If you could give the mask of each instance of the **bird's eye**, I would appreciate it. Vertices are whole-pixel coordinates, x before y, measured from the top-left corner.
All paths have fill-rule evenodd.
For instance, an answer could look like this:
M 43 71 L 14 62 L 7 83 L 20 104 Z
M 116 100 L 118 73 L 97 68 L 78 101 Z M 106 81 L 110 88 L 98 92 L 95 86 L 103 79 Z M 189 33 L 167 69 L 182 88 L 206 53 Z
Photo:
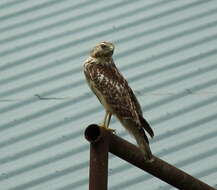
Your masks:
M 105 44 L 101 44 L 101 47 L 104 48 L 107 46 Z

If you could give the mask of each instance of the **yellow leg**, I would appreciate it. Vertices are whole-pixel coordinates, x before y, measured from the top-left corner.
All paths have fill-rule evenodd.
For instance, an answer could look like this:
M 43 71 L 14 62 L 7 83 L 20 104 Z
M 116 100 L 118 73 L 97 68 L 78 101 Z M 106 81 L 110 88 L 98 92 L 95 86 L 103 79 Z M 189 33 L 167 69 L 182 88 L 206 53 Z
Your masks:
M 100 127 L 103 127 L 107 130 L 109 130 L 113 132 L 116 130 L 113 129 L 109 129 L 109 125 L 111 118 L 112 114 L 111 113 L 106 111 L 103 123 L 104 124 Z
M 110 113 L 108 113 L 108 116 L 107 119 L 108 117 L 107 121 L 106 126 L 108 129 L 109 126 L 112 114 Z
M 106 111 L 103 122 L 103 127 L 106 127 L 107 122 L 105 121 L 107 121 L 107 117 L 109 113 L 109 112 Z

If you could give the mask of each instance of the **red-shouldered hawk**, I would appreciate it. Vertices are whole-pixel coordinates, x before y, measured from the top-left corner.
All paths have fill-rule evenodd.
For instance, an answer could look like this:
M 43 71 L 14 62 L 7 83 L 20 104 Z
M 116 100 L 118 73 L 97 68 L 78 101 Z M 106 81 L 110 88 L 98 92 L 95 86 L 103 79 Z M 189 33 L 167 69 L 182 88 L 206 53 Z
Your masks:
M 116 116 L 120 121 L 123 126 L 134 136 L 140 148 L 143 153 L 146 160 L 151 160 L 152 154 L 149 145 L 149 141 L 145 133 L 145 129 L 152 138 L 154 135 L 153 131 L 147 121 L 143 117 L 142 110 L 138 101 L 128 83 L 124 78 L 115 65 L 112 57 L 114 49 L 114 44 L 105 41 L 98 44 L 92 49 L 90 53 L 90 57 L 85 61 L 84 66 L 84 71 L 88 84 L 99 100 L 104 107 L 106 112 L 102 127 L 106 127 L 108 129 L 109 124 L 112 114 Z

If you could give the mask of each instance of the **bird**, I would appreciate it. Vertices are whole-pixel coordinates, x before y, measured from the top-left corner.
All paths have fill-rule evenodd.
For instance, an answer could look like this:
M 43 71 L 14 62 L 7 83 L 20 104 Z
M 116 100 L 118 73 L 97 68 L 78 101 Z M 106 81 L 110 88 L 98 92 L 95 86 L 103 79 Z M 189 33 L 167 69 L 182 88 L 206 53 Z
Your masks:
M 113 130 L 109 128 L 109 124 L 112 116 L 113 115 L 119 120 L 122 125 L 135 139 L 143 155 L 145 160 L 149 161 L 153 161 L 153 156 L 149 144 L 149 140 L 145 133 L 147 132 L 151 138 L 154 137 L 154 133 L 148 122 L 144 119 L 142 110 L 140 105 L 133 91 L 124 77 L 120 72 L 116 66 L 112 57 L 114 52 L 115 47 L 113 43 L 106 41 L 102 41 L 94 46 L 90 52 L 89 57 L 85 61 L 83 65 L 83 69 L 86 80 L 90 88 L 99 100 L 103 106 L 105 110 L 105 116 L 101 127 L 113 131 Z

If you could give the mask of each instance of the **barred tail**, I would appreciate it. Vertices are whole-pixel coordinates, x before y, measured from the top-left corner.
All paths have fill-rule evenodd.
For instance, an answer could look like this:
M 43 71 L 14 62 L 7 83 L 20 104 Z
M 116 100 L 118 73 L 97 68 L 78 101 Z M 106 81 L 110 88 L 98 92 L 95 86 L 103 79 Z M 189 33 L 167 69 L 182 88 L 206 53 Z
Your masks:
M 149 142 L 144 130 L 141 127 L 141 130 L 140 128 L 138 132 L 140 133 L 137 135 L 136 136 L 137 144 L 138 144 L 140 149 L 144 155 L 145 159 L 148 160 L 152 160 L 152 154 L 149 144 Z
M 149 124 L 143 117 L 144 116 L 139 115 L 139 119 L 142 125 L 142 128 L 144 128 L 144 131 L 145 129 L 152 138 L 154 137 L 154 133 Z
M 144 130 L 142 126 L 138 126 L 138 124 L 134 121 L 130 119 L 125 119 L 119 118 L 119 119 L 124 127 L 130 132 L 135 139 L 138 145 L 144 156 L 145 160 L 153 161 L 152 160 L 152 154 L 151 150 L 149 146 L 149 142 Z

